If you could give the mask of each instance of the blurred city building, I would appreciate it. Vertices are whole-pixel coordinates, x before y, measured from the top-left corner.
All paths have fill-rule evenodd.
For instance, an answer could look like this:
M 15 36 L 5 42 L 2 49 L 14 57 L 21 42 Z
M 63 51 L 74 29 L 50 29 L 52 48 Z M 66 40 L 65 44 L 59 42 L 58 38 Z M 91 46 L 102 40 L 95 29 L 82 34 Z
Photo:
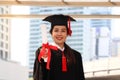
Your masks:
M 111 53 L 109 57 L 105 58 L 102 58 L 88 62 L 84 62 L 84 64 L 85 74 L 88 79 L 89 80 L 89 76 L 90 78 L 90 80 L 94 80 L 92 79 L 97 80 L 101 80 L 101 79 L 105 80 L 103 79 L 108 80 L 119 80 L 120 78 L 120 66 L 119 61 L 120 63 L 120 38 L 115 38 L 111 40 L 110 45 L 110 49 Z M 93 77 L 97 77 L 97 79 L 95 78 Z
M 11 22 L 9 18 L 0 18 L 0 80 L 28 80 L 28 68 L 24 66 L 21 66 L 19 63 L 11 61 L 11 53 L 12 55 L 11 50 L 11 46 L 10 48 L 11 44 L 11 40 L 10 42 L 11 38 Z M 9 14 L 11 9 L 10 8 L 9 6 L 0 6 L 0 14 Z

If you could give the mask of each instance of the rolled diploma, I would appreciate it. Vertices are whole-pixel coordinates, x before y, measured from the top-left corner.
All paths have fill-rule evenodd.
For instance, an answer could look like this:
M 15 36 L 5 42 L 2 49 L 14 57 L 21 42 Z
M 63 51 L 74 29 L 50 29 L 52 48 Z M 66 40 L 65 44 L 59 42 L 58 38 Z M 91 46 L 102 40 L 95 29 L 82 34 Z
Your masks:
M 47 35 L 47 26 L 44 24 L 43 23 L 40 27 L 41 29 L 42 41 L 42 43 L 46 43 L 45 44 L 48 42 Z

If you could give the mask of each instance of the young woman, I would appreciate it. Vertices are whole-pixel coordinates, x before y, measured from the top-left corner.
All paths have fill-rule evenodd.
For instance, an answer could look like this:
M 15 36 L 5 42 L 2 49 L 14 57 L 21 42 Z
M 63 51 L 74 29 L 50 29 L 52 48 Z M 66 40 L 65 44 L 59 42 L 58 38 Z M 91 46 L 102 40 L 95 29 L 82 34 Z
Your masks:
M 35 80 L 85 80 L 83 67 L 81 54 L 75 50 L 69 47 L 65 42 L 68 35 L 71 35 L 70 22 L 71 21 L 75 21 L 72 17 L 63 15 L 53 15 L 49 16 L 42 20 L 46 21 L 51 22 L 51 26 L 50 33 L 54 42 L 53 44 L 43 44 L 42 47 L 38 48 L 38 50 L 36 52 L 36 57 L 34 65 L 33 78 Z

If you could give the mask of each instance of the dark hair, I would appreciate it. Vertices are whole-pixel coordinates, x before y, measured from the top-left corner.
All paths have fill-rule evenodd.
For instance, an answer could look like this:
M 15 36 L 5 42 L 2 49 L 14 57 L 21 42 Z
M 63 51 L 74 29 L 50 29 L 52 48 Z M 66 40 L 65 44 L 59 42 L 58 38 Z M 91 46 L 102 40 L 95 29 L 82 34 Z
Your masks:
M 75 63 L 76 62 L 75 57 L 75 56 L 72 49 L 65 43 L 64 46 L 65 44 L 65 56 L 67 57 L 67 61 L 68 65 L 72 63 Z

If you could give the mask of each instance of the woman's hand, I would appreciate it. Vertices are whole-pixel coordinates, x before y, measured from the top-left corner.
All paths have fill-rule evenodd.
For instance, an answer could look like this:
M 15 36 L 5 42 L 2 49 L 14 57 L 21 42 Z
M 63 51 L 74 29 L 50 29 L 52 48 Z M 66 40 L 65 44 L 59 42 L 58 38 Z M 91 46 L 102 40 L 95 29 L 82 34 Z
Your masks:
M 48 49 L 46 47 L 44 54 L 42 56 L 43 59 L 48 57 Z

